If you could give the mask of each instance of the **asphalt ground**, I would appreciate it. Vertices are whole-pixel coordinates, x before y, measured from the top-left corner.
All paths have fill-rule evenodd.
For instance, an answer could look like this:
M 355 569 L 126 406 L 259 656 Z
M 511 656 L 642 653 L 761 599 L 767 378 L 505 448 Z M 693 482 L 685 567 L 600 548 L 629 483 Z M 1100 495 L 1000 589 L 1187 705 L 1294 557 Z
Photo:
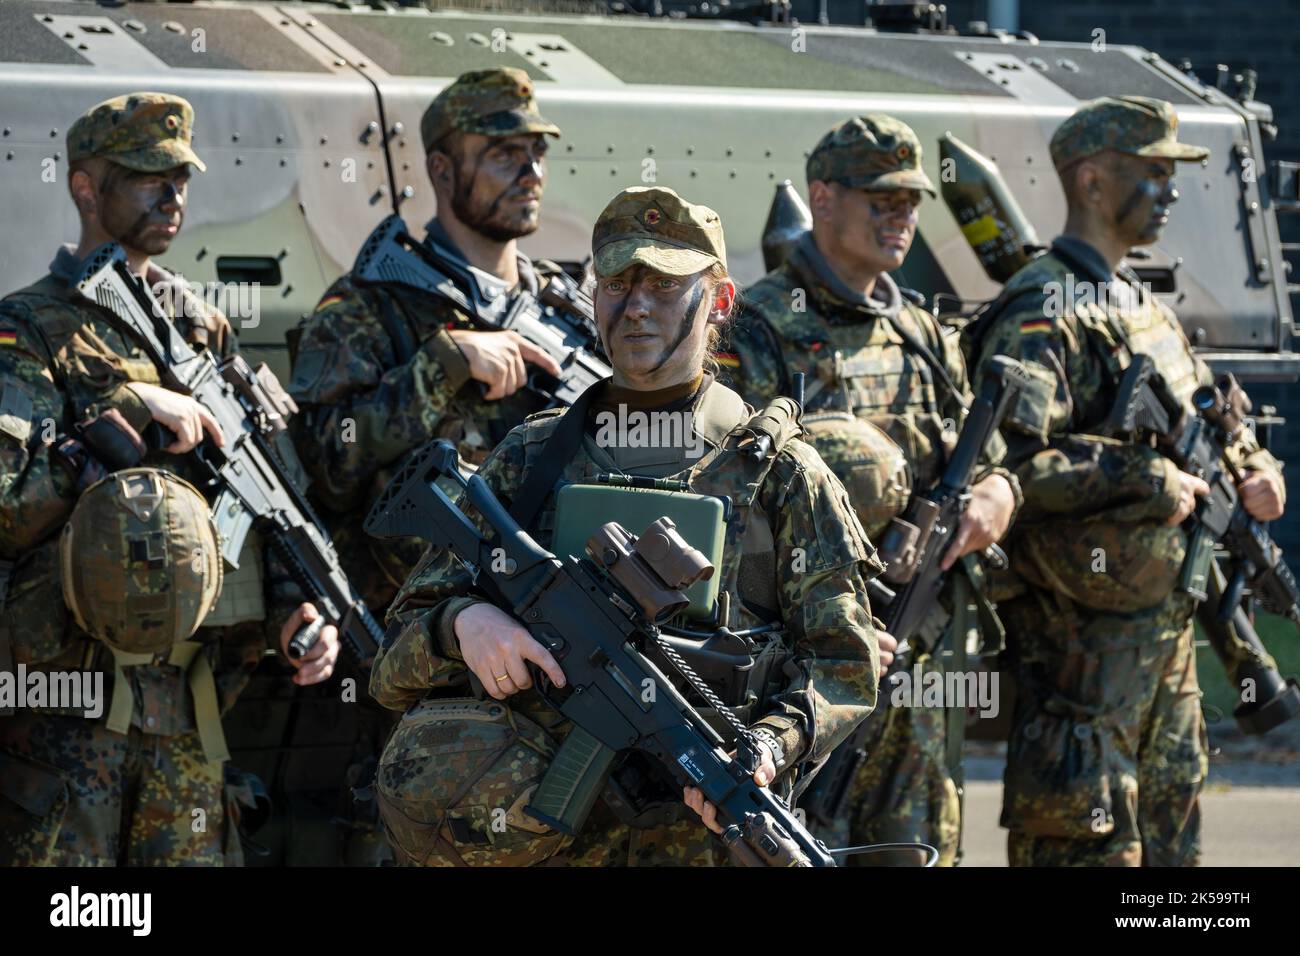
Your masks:
M 1288 739 L 1254 738 L 1240 737 L 1224 732 L 1217 735 L 1211 730 L 1211 745 L 1213 753 L 1208 781 L 1201 797 L 1203 866 L 1300 866 L 1300 765 Z M 1004 761 L 1000 745 L 979 745 L 976 753 L 967 755 L 966 815 L 963 866 L 1006 866 L 1006 831 L 997 825 L 1002 795 L 1001 777 Z

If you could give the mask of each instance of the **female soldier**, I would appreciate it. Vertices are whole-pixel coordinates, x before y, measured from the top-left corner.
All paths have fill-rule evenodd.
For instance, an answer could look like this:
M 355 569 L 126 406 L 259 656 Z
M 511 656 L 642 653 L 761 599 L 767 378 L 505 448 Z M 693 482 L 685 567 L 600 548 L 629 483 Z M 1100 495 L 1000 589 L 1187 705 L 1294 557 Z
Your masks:
M 556 539 L 557 484 L 595 482 L 599 474 L 685 481 L 692 495 L 730 497 L 720 553 L 712 555 L 720 585 L 712 626 L 760 631 L 746 640 L 753 663 L 728 689 L 715 688 L 732 714 L 755 735 L 764 754 L 754 780 L 788 795 L 796 768 L 821 762 L 874 705 L 882 652 L 868 607 L 865 579 L 881 569 L 840 484 L 812 449 L 797 439 L 797 421 L 773 430 L 767 455 L 745 453 L 759 419 L 735 393 L 714 381 L 711 350 L 732 310 L 736 288 L 727 275 L 722 227 L 715 211 L 685 202 L 669 188 L 629 188 L 612 199 L 594 226 L 595 308 L 599 332 L 614 369 L 613 378 L 593 386 L 571 409 L 540 412 L 512 431 L 477 472 L 543 548 Z M 506 612 L 475 596 L 469 573 L 445 553 L 426 553 L 389 612 L 396 634 L 375 659 L 371 693 L 390 709 L 409 709 L 386 749 L 375 787 L 389 837 L 403 862 L 427 865 L 535 864 L 633 865 L 714 862 L 714 844 L 698 816 L 682 812 L 683 800 L 717 833 L 716 811 L 692 788 L 670 791 L 656 783 L 655 767 L 627 756 L 576 838 L 557 833 L 522 812 L 556 746 L 571 727 L 533 690 L 530 662 L 561 688 L 565 677 L 552 655 Z M 654 434 L 633 435 L 628 422 L 672 423 Z M 631 523 L 606 496 L 599 518 Z M 467 698 L 469 671 L 491 699 Z M 683 682 L 677 686 L 703 710 L 704 705 Z

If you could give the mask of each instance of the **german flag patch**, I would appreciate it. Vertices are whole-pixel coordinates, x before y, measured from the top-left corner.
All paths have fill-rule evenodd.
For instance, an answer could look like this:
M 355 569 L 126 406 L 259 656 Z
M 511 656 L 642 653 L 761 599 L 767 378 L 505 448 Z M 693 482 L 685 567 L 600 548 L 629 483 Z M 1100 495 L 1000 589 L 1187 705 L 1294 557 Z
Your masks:
M 1053 323 L 1051 319 L 1047 318 L 1035 318 L 1021 323 L 1020 328 L 1021 335 L 1026 335 L 1038 333 L 1046 333 L 1051 331 L 1053 327 Z
M 344 297 L 341 295 L 330 295 L 321 300 L 316 307 L 316 311 L 319 311 L 339 302 L 343 301 Z
M 16 345 L 18 339 L 17 330 L 5 328 L 0 328 L 0 346 L 11 347 Z
M 730 368 L 739 368 L 741 364 L 737 353 L 721 352 L 715 353 L 715 358 L 720 366 Z

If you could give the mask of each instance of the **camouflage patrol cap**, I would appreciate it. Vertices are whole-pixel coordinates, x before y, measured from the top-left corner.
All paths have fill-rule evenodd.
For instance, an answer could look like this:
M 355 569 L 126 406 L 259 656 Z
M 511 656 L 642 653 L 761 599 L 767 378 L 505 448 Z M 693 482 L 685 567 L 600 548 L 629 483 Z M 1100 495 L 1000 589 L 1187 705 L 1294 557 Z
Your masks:
M 191 148 L 194 111 L 189 102 L 178 96 L 154 92 L 137 92 L 112 98 L 94 106 L 73 123 L 66 134 L 69 162 L 95 157 L 102 157 L 127 168 L 143 172 L 159 172 L 187 163 L 202 171 L 207 168 Z
M 713 209 L 687 202 L 672 190 L 664 187 L 630 187 L 616 194 L 595 222 L 592 243 L 595 272 L 600 277 L 616 275 L 634 263 L 640 263 L 667 275 L 681 276 L 696 273 L 716 263 L 726 267 L 725 243 L 720 218 Z
M 528 133 L 543 133 L 558 137 L 561 130 L 541 116 L 535 99 L 533 82 L 525 71 L 514 67 L 465 72 L 440 92 L 425 112 L 421 121 L 421 137 L 426 154 L 445 136 L 454 130 L 497 137 Z
M 1050 150 L 1054 165 L 1059 172 L 1078 161 L 1106 150 L 1113 150 L 1130 155 L 1167 158 L 1185 161 L 1201 161 L 1209 156 L 1208 148 L 1176 142 L 1178 120 L 1172 104 L 1162 100 L 1136 96 L 1098 98 L 1085 103 L 1060 125 L 1051 139 Z
M 918 189 L 936 197 L 935 188 L 921 166 L 922 147 L 914 131 L 903 122 L 885 114 L 868 114 L 850 119 L 835 126 L 821 138 L 808 159 L 806 169 L 808 183 L 817 180 L 840 183 L 846 187 L 883 190 L 898 189 Z
M 64 599 L 82 629 L 117 650 L 132 653 L 157 653 L 192 636 L 215 604 L 223 582 L 221 553 L 207 503 L 194 487 L 176 475 L 154 468 L 130 468 L 113 473 L 90 487 L 80 497 L 61 535 L 60 560 Z

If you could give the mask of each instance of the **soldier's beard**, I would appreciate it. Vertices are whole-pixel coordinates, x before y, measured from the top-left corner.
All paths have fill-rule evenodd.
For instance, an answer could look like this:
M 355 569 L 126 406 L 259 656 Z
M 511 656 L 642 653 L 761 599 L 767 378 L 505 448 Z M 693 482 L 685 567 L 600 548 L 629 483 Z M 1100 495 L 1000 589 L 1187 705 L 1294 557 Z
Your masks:
M 527 172 L 528 166 L 521 168 L 514 182 L 488 202 L 473 202 L 473 192 L 477 174 L 477 167 L 466 176 L 462 167 L 457 166 L 453 172 L 452 210 L 461 223 L 495 242 L 508 242 L 534 233 L 539 228 L 539 211 L 522 209 L 510 214 L 501 208 L 504 202 L 529 191 L 519 186 L 519 181 Z

